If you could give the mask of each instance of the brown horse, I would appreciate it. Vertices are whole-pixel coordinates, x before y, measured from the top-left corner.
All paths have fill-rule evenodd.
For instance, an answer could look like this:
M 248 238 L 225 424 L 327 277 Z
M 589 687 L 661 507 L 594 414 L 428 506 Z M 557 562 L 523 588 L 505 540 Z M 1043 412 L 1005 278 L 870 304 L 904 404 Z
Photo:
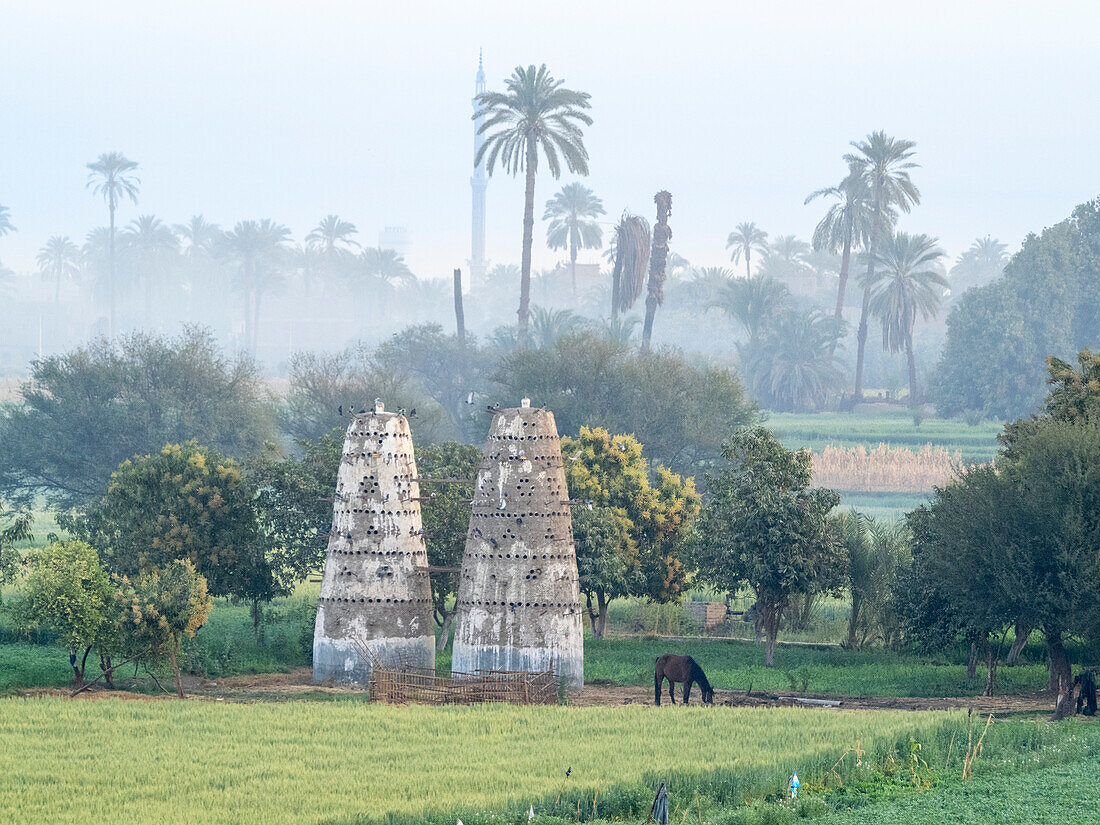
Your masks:
M 702 692 L 702 700 L 704 704 L 713 704 L 714 691 L 700 666 L 689 656 L 680 656 L 665 653 L 655 661 L 655 702 L 658 707 L 661 703 L 661 693 L 664 679 L 668 679 L 670 700 L 675 706 L 674 683 L 683 682 L 683 704 L 688 705 L 692 683 L 698 683 Z

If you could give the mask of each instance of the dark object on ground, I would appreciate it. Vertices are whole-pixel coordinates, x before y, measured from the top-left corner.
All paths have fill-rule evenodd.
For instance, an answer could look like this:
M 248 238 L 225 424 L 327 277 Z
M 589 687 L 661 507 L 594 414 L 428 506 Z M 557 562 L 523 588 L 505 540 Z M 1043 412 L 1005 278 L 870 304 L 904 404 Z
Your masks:
M 658 707 L 661 703 L 661 691 L 664 679 L 668 679 L 670 700 L 675 705 L 674 682 L 683 682 L 683 704 L 689 704 L 690 691 L 693 683 L 698 683 L 702 692 L 702 700 L 704 704 L 713 704 L 714 692 L 701 667 L 689 656 L 679 656 L 671 654 L 664 654 L 655 661 L 655 702 Z
M 1077 695 L 1076 704 L 1076 712 L 1089 716 L 1096 716 L 1097 706 L 1097 685 L 1095 673 L 1091 669 L 1080 673 L 1074 678 L 1074 688 Z M 1084 703 L 1085 709 L 1081 710 Z
M 659 825 L 667 825 L 668 819 L 668 799 L 664 781 L 662 782 L 655 797 L 649 818 L 646 822 L 655 822 Z

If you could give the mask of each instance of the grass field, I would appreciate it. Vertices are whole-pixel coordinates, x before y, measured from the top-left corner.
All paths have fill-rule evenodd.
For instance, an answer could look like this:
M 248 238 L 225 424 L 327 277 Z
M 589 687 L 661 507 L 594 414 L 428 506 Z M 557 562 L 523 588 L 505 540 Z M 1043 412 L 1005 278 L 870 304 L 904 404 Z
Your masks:
M 996 436 L 1003 429 L 1001 424 L 989 421 L 973 426 L 954 419 L 925 418 L 918 426 L 909 412 L 899 410 L 858 413 L 819 413 L 815 414 L 769 413 L 765 423 L 788 448 L 808 447 L 818 452 L 828 445 L 849 447 L 859 445 L 870 447 L 883 443 L 893 447 L 905 447 L 915 451 L 925 444 L 941 447 L 952 453 L 958 451 L 966 462 L 988 462 L 997 452 Z
M 529 805 L 546 822 L 596 819 L 644 819 L 656 783 L 668 781 L 675 822 L 696 810 L 708 822 L 783 821 L 736 805 L 780 799 L 788 775 L 798 770 L 807 800 L 821 799 L 817 815 L 848 806 L 863 785 L 883 800 L 907 793 L 913 775 L 934 784 L 957 775 L 965 726 L 964 714 L 715 708 L 588 708 L 490 706 L 442 708 L 377 706 L 356 701 L 234 704 L 195 701 L 67 700 L 0 699 L 0 821 L 14 825 L 105 821 L 164 825 L 252 823 L 453 823 L 458 816 L 468 825 L 523 822 Z M 1079 735 L 1086 725 L 1049 725 L 1020 721 L 993 725 L 975 775 L 995 775 L 1085 757 L 1100 747 L 1100 737 Z M 854 746 L 864 753 L 858 766 Z M 770 805 L 779 814 L 789 806 Z

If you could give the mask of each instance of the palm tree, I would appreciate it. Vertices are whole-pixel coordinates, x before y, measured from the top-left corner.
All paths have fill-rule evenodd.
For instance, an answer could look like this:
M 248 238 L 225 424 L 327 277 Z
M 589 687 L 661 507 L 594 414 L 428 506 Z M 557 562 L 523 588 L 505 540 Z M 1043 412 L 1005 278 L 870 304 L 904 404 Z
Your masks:
M 898 232 L 883 240 L 876 252 L 876 262 L 881 268 L 871 281 L 864 283 L 864 291 L 870 295 L 870 312 L 881 321 L 884 349 L 891 352 L 906 351 L 909 377 L 909 405 L 914 408 L 918 402 L 916 366 L 913 350 L 912 333 L 918 314 L 925 321 L 937 315 L 942 291 L 949 283 L 940 270 L 944 252 L 938 245 L 938 240 L 923 234 L 914 235 Z
M 867 246 L 873 221 L 873 209 L 867 184 L 859 164 L 849 164 L 849 173 L 838 185 L 818 190 L 810 194 L 805 201 L 806 205 L 818 197 L 827 197 L 836 199 L 815 229 L 813 237 L 813 248 L 820 251 L 841 252 L 841 263 L 835 311 L 835 318 L 841 320 L 842 316 L 845 291 L 850 270 L 851 252 Z
M 570 253 L 570 265 L 573 299 L 577 299 L 576 274 L 575 268 L 578 249 L 599 249 L 602 245 L 602 229 L 596 221 L 590 219 L 604 215 L 605 211 L 601 199 L 594 195 L 593 191 L 577 182 L 566 185 L 547 203 L 543 219 L 552 221 L 547 230 L 547 244 L 550 249 L 555 250 L 568 248 Z
M 115 240 L 116 229 L 115 218 L 119 200 L 124 197 L 129 197 L 136 205 L 140 181 L 132 172 L 138 168 L 138 163 L 130 160 L 117 151 L 100 154 L 96 161 L 86 164 L 89 174 L 86 186 L 97 195 L 102 195 L 108 206 L 109 216 L 108 277 L 109 329 L 109 337 L 113 339 L 116 323 L 115 279 L 116 271 Z
M 475 98 L 478 108 L 473 117 L 475 121 L 485 118 L 477 132 L 488 133 L 474 160 L 476 167 L 487 157 L 486 168 L 491 176 L 499 158 L 502 167 L 514 176 L 523 168 L 526 175 L 522 249 L 520 303 L 518 311 L 518 331 L 521 344 L 526 342 L 528 325 L 535 184 L 540 149 L 553 176 L 559 179 L 561 171 L 560 154 L 570 172 L 582 175 L 588 174 L 588 155 L 583 143 L 583 134 L 579 124 L 591 125 L 593 119 L 584 112 L 590 108 L 590 94 L 563 88 L 563 82 L 552 78 L 544 63 L 540 68 L 518 66 L 506 81 L 507 92 L 483 92 Z
M 616 227 L 613 240 L 614 252 L 614 266 L 612 276 L 612 317 L 617 317 L 619 313 L 628 311 L 640 295 L 643 288 L 650 255 L 650 228 L 644 218 L 624 212 Z
M 354 274 L 362 281 L 355 287 L 362 307 L 366 308 L 366 297 L 371 291 L 380 298 L 373 303 L 374 307 L 382 307 L 393 291 L 394 283 L 407 283 L 416 279 L 405 262 L 403 256 L 392 249 L 386 249 L 379 247 L 367 247 L 361 251 L 355 260 L 356 264 Z
M 671 211 L 671 193 L 665 190 L 656 193 L 654 200 L 657 207 L 657 218 L 652 235 L 652 251 L 650 259 L 648 290 L 642 340 L 642 349 L 647 351 L 650 347 L 652 329 L 656 308 L 664 302 L 663 285 L 666 278 L 666 267 L 670 241 L 672 233 L 667 221 Z
M 188 291 L 188 318 L 192 316 L 191 303 L 197 292 L 201 289 L 213 300 L 223 300 L 228 294 L 224 283 L 225 279 L 218 278 L 215 269 L 215 258 L 219 244 L 224 234 L 218 225 L 208 221 L 200 214 L 191 217 L 187 223 L 176 225 L 174 231 L 181 242 L 182 256 L 186 274 L 186 287 Z
M 16 229 L 10 220 L 9 209 L 4 206 L 0 206 L 0 237 L 17 230 Z
M 545 309 L 536 305 L 531 308 L 531 333 L 536 346 L 541 349 L 548 349 L 553 347 L 558 338 L 575 331 L 583 326 L 586 320 L 567 309 L 556 310 L 552 309 Z
M 36 258 L 42 277 L 53 280 L 55 287 L 55 306 L 59 306 L 59 299 L 60 287 L 62 280 L 76 280 L 79 276 L 82 257 L 81 250 L 72 242 L 68 236 L 52 236 L 39 251 Z
M 956 298 L 969 288 L 990 282 L 1001 275 L 1008 260 L 1007 246 L 988 235 L 984 237 L 976 239 L 969 249 L 960 255 L 950 273 L 952 297 Z
M 747 377 L 756 397 L 773 409 L 798 412 L 818 410 L 839 385 L 843 377 L 835 358 L 833 342 L 840 332 L 841 323 L 819 309 L 800 311 L 787 308 L 776 314 L 763 338 L 738 347 Z
M 751 278 L 751 258 L 753 251 L 764 252 L 767 248 L 767 232 L 758 228 L 754 222 L 743 222 L 738 225 L 734 231 L 729 234 L 726 245 L 726 249 L 731 249 L 731 261 L 736 264 L 744 257 L 746 269 L 746 276 Z
M 153 215 L 141 215 L 124 229 L 123 236 L 144 291 L 144 315 L 146 324 L 152 323 L 152 297 L 154 285 L 162 282 L 177 257 L 179 248 L 179 239 L 169 226 Z
M 744 279 L 739 278 L 731 280 L 719 291 L 714 304 L 743 326 L 748 333 L 750 346 L 761 339 L 763 330 L 786 306 L 790 298 L 790 292 L 784 285 L 773 279 L 758 275 Z
M 908 213 L 912 206 L 920 203 L 920 194 L 910 177 L 908 170 L 919 166 L 909 160 L 914 153 L 915 141 L 890 138 L 882 130 L 871 133 L 864 141 L 850 143 L 857 151 L 843 156 L 851 169 L 858 170 L 868 189 L 872 206 L 871 223 L 867 246 L 868 253 L 865 283 L 873 284 L 878 241 L 892 231 L 895 210 Z M 864 357 L 867 334 L 870 296 L 865 288 L 857 337 L 857 361 L 852 404 L 862 401 Z
M 283 269 L 288 251 L 287 244 L 290 234 L 288 228 L 269 219 L 239 221 L 232 231 L 225 234 L 222 243 L 223 254 L 237 265 L 238 270 L 234 285 L 244 298 L 246 347 L 252 352 L 256 351 L 261 303 L 263 294 L 277 290 L 283 284 Z
M 336 215 L 330 214 L 321 220 L 317 226 L 306 235 L 305 241 L 307 247 L 318 253 L 319 258 L 329 275 L 334 274 L 349 263 L 355 252 L 361 245 L 350 236 L 357 234 L 357 228 L 353 223 L 341 219 Z M 306 298 L 308 301 L 310 289 L 309 278 L 304 280 Z
M 614 317 L 610 319 L 604 319 L 599 323 L 598 332 L 604 337 L 626 346 L 630 344 L 635 330 L 639 323 L 637 318 Z

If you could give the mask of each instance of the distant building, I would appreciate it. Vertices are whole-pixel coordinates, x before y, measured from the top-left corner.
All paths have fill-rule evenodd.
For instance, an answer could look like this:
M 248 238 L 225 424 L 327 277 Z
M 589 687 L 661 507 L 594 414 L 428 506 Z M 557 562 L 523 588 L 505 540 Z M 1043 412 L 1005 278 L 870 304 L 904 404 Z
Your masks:
M 379 233 L 379 247 L 383 249 L 393 249 L 401 255 L 406 255 L 410 246 L 408 229 L 403 226 L 386 226 Z

